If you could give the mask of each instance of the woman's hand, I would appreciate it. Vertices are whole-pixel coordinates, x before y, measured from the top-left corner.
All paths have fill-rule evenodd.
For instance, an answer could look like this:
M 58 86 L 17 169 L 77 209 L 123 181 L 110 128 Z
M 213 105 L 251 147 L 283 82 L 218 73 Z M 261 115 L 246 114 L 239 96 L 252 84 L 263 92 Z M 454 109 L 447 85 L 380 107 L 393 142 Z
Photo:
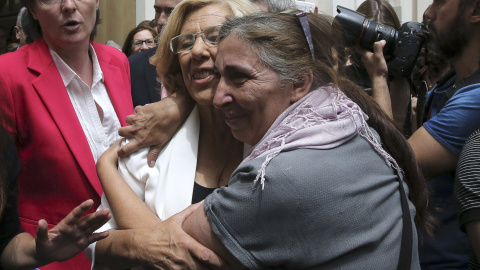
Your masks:
M 145 228 L 146 232 L 144 235 L 148 236 L 148 239 L 145 239 L 147 250 L 144 254 L 143 261 L 148 264 L 145 266 L 150 269 L 225 269 L 227 266 L 226 262 L 214 252 L 200 244 L 183 230 L 182 225 L 189 216 L 199 207 L 204 204 L 199 203 L 190 206 L 181 212 L 160 223 L 156 226 L 149 228 Z
M 84 250 L 90 244 L 105 238 L 109 235 L 108 231 L 100 233 L 93 233 L 108 221 L 111 217 L 109 210 L 105 209 L 89 214 L 82 218 L 82 215 L 93 206 L 93 200 L 89 199 L 78 206 L 74 209 L 61 221 L 52 229 L 48 231 L 48 223 L 44 220 L 39 220 L 35 242 L 36 245 L 35 250 L 37 260 L 45 263 L 49 263 L 55 261 L 66 261 Z
M 97 162 L 97 172 L 99 169 L 99 167 L 109 167 L 109 168 L 113 167 L 117 168 L 118 161 L 118 157 L 119 159 L 118 153 L 121 147 L 121 145 L 124 139 L 121 139 L 116 142 L 108 149 L 102 154 Z
M 179 127 L 188 116 L 195 104 L 188 94 L 178 91 L 173 95 L 155 103 L 136 107 L 134 115 L 129 115 L 125 121 L 131 125 L 119 129 L 119 134 L 126 138 L 135 138 L 122 147 L 118 152 L 119 156 L 127 156 L 141 148 L 151 146 L 150 150 L 147 157 L 149 166 L 153 167 L 158 156 L 165 144 L 169 142 Z

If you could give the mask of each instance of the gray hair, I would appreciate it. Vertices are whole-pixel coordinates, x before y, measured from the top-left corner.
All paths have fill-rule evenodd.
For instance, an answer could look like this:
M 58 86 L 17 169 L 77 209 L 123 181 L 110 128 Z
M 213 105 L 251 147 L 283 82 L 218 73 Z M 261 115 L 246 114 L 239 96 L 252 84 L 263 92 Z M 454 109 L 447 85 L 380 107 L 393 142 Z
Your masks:
M 295 9 L 296 7 L 295 0 L 251 0 L 252 3 L 257 3 L 265 5 L 268 9 L 268 12 L 279 12 L 291 9 Z
M 17 16 L 16 26 L 20 28 L 21 30 L 22 28 L 22 18 L 24 14 L 27 9 L 26 7 L 22 7 L 19 12 Z
M 335 47 L 341 44 L 341 36 L 335 32 L 331 25 L 332 18 L 325 15 L 310 14 L 306 15 L 309 20 L 314 49 L 315 59 L 313 61 L 311 52 L 298 17 L 290 14 L 260 13 L 240 18 L 231 18 L 222 28 L 219 34 L 219 41 L 232 34 L 256 49 L 263 64 L 277 73 L 282 83 L 292 82 L 297 85 L 303 83 L 306 74 L 311 71 L 315 80 L 311 88 L 316 88 L 322 85 L 336 82 L 336 69 L 339 65 Z

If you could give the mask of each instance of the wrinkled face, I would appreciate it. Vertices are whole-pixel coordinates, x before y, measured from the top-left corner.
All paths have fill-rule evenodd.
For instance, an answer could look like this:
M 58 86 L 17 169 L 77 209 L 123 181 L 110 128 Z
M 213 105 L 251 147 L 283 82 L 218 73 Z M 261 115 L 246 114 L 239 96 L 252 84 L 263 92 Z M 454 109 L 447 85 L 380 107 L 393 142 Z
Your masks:
M 200 105 L 211 105 L 218 80 L 214 73 L 214 63 L 217 51 L 217 46 L 205 43 L 201 35 L 197 35 L 192 49 L 178 54 L 179 61 L 185 85 L 191 97 Z M 179 34 L 194 34 L 203 31 L 209 27 L 221 24 L 226 21 L 226 16 L 231 15 L 229 10 L 219 5 L 212 4 L 195 11 L 187 16 Z
M 154 38 L 152 34 L 149 30 L 144 30 L 137 32 L 134 36 L 132 42 L 132 55 L 139 52 L 152 48 L 157 44 L 153 43 L 152 43 Z
M 430 21 L 427 26 L 440 50 L 447 58 L 452 59 L 459 55 L 471 38 L 470 36 L 469 25 L 466 23 L 464 11 L 459 10 L 459 0 L 434 0 L 432 4 L 425 14 L 425 15 Z
M 83 44 L 88 44 L 90 40 L 90 35 L 95 25 L 96 17 L 96 11 L 98 8 L 99 0 L 84 0 L 80 1 L 70 0 L 65 0 L 60 3 L 53 5 L 42 5 L 39 0 L 35 2 L 32 12 L 35 19 L 38 20 L 42 30 L 42 36 L 45 41 L 53 51 L 66 49 Z
M 155 13 L 155 20 L 157 24 L 157 28 L 159 34 L 161 31 L 167 20 L 170 14 L 174 8 L 181 0 L 156 0 L 154 5 Z
M 216 65 L 220 78 L 213 102 L 214 106 L 222 111 L 225 115 L 225 121 L 230 127 L 235 138 L 251 145 L 255 145 L 264 135 L 279 115 L 290 106 L 292 99 L 293 84 L 287 84 L 282 86 L 278 75 L 271 69 L 265 66 L 259 57 L 256 49 L 246 44 L 232 33 L 218 44 L 218 52 L 216 61 Z

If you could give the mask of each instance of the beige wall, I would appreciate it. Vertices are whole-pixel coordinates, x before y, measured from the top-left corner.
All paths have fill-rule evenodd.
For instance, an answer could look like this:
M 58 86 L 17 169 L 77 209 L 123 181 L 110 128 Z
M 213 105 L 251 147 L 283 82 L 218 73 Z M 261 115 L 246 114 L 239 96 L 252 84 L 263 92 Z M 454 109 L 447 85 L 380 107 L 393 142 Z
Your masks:
M 94 41 L 105 44 L 108 40 L 112 40 L 123 47 L 123 43 L 130 30 L 136 26 L 136 0 L 100 0 L 100 16 L 103 22 L 98 27 L 97 35 Z

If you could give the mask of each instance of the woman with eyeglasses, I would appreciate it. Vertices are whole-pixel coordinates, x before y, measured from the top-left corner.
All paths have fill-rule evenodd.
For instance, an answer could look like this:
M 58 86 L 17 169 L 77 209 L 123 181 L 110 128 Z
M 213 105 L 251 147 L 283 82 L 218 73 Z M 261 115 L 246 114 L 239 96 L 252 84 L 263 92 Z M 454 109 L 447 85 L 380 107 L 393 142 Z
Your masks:
M 427 188 L 408 143 L 392 122 L 363 90 L 339 72 L 338 65 L 344 61 L 337 58 L 339 49 L 343 49 L 339 34 L 332 27 L 330 17 L 299 12 L 295 14 L 280 14 L 264 13 L 234 18 L 224 23 L 219 33 L 215 66 L 219 82 L 212 103 L 223 115 L 235 138 L 251 146 L 246 157 L 232 175 L 227 186 L 215 190 L 194 211 L 190 208 L 178 215 L 187 217 L 178 222 L 189 235 L 222 257 L 230 269 L 419 269 L 417 229 L 429 231 L 433 220 L 427 211 Z M 139 220 L 142 207 L 140 203 L 129 218 Z M 101 159 L 110 155 L 109 167 L 114 167 L 115 158 L 108 150 Z M 175 220 L 176 215 L 164 222 Z M 102 159 L 100 168 L 106 166 Z
M 184 0 L 175 7 L 162 31 L 157 52 L 151 61 L 156 67 L 162 83 L 169 92 L 186 91 L 195 102 L 196 106 L 172 139 L 161 152 L 154 167 L 150 168 L 147 163 L 148 149 L 139 150 L 128 157 L 119 160 L 117 171 L 116 155 L 119 145 L 110 149 L 110 154 L 100 159 L 97 165 L 98 174 L 102 181 L 104 192 L 100 209 L 108 208 L 112 209 L 113 219 L 100 230 L 109 228 L 128 229 L 148 228 L 154 226 L 191 205 L 201 201 L 215 189 L 227 184 L 233 171 L 243 158 L 244 145 L 233 137 L 221 113 L 212 106 L 213 98 L 218 81 L 215 71 L 214 62 L 216 57 L 218 32 L 227 17 L 240 16 L 257 11 L 247 0 Z M 95 265 L 105 264 L 114 267 L 120 260 L 111 260 L 114 255 L 109 247 L 122 246 L 115 236 L 109 240 L 92 245 L 88 252 L 95 258 Z M 136 252 L 162 255 L 162 253 L 147 250 Z M 135 200 L 148 208 L 136 207 Z M 128 249 L 142 250 L 135 246 Z M 141 218 L 130 218 L 132 214 Z M 139 263 L 136 259 L 131 263 Z M 124 268 L 125 261 L 121 259 Z
M 157 46 L 157 42 L 156 38 L 158 34 L 156 30 L 148 25 L 142 23 L 130 31 L 126 38 L 122 50 L 128 58 L 131 55 L 144 51 Z
M 27 23 L 22 24 L 24 30 L 35 42 L 23 46 L 17 51 L 0 56 L 0 107 L 5 115 L 5 125 L 13 139 L 21 164 L 21 168 L 18 177 L 18 211 L 21 229 L 35 237 L 41 218 L 47 222 L 41 225 L 53 229 L 77 206 L 89 199 L 93 200 L 87 213 L 93 213 L 100 203 L 100 199 L 103 191 L 96 172 L 95 164 L 101 154 L 119 139 L 118 128 L 127 125 L 125 118 L 133 112 L 132 108 L 129 66 L 128 60 L 122 52 L 109 46 L 92 42 L 99 21 L 99 0 L 20 0 L 27 9 Z M 49 264 L 41 269 L 87 269 L 91 264 L 83 252 L 65 262 Z

